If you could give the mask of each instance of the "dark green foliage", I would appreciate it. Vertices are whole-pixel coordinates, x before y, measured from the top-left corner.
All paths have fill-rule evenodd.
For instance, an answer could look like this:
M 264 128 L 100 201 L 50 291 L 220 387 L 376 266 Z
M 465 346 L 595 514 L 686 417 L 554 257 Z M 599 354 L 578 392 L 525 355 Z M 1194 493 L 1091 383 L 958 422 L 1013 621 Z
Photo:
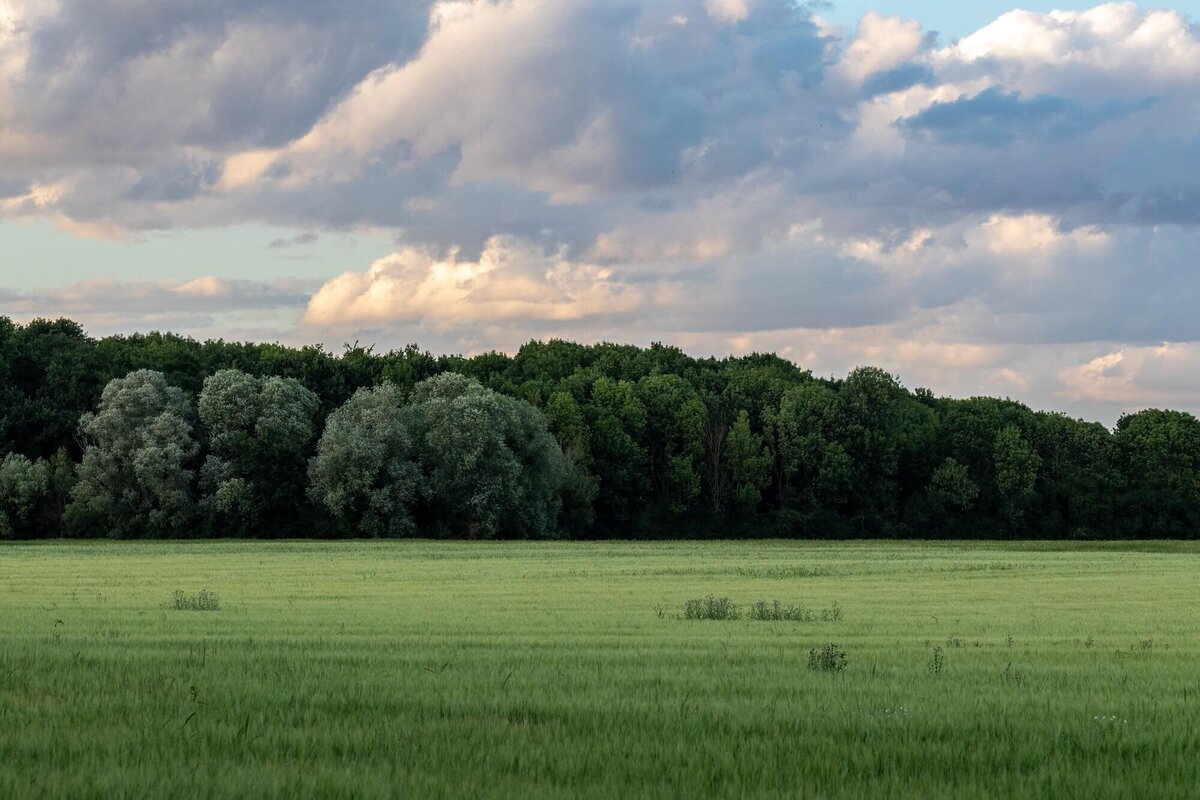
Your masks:
M 1127 481 L 1126 503 L 1122 505 L 1128 528 L 1136 531 L 1138 536 L 1152 538 L 1196 537 L 1200 531 L 1200 421 L 1190 414 L 1153 409 L 1122 417 L 1118 422 L 1116 435 L 1120 464 Z
M 406 411 L 403 393 L 394 384 L 386 383 L 373 389 L 361 389 L 329 417 L 315 456 L 309 464 L 310 494 L 314 502 L 332 516 L 340 533 L 363 536 L 392 537 L 412 535 L 416 530 L 415 507 L 427 489 L 416 460 L 415 434 L 412 415 Z
M 830 672 L 841 672 L 848 666 L 848 657 L 845 651 L 835 643 L 831 643 L 819 648 L 810 649 L 808 656 L 808 668 L 813 671 Z
M 725 449 L 731 492 L 735 505 L 747 510 L 754 510 L 760 502 L 763 490 L 769 481 L 771 462 L 762 437 L 751 431 L 748 412 L 743 409 L 729 433 Z
M 772 354 L 697 360 L 672 347 L 532 341 L 514 355 L 434 356 L 413 346 L 380 355 L 356 343 L 336 354 L 314 347 L 206 341 L 157 332 L 93 340 L 70 320 L 39 320 L 22 326 L 0 317 L 0 460 L 16 454 L 0 484 L 3 536 L 58 536 L 65 524 L 80 535 L 376 535 L 638 537 L 1016 537 L 1047 538 L 1196 537 L 1200 531 L 1200 421 L 1186 413 L 1152 410 L 1124 417 L 1115 430 L 995 398 L 947 399 L 922 389 L 911 392 L 880 368 L 859 368 L 842 380 L 823 380 Z M 139 371 L 158 373 L 180 400 L 169 421 L 132 408 L 125 432 L 105 444 L 94 428 L 105 385 Z M 393 389 L 344 409 L 357 391 Z
M 176 590 L 173 595 L 170 607 L 174 610 L 207 611 L 220 611 L 220 604 L 218 596 L 209 590 L 201 590 L 198 594 L 189 595 L 181 590 Z
M 728 597 L 716 597 L 712 595 L 703 598 L 687 600 L 684 605 L 682 618 L 689 620 L 739 620 L 742 616 L 741 608 Z
M 115 374 L 105 355 L 77 324 L 68 320 L 36 320 L 22 327 L 13 327 L 6 318 L 0 326 L 0 346 L 5 350 L 0 356 L 0 448 L 7 442 L 13 451 L 33 458 L 50 456 L 62 447 L 72 448 L 78 456 L 75 433 L 81 415 L 95 409 L 103 388 Z
M 235 369 L 219 371 L 205 380 L 198 402 L 200 419 L 208 434 L 208 455 L 201 471 L 202 508 L 210 528 L 217 533 L 251 535 L 307 534 L 306 530 L 288 530 L 298 508 L 304 507 L 306 463 L 310 444 L 315 436 L 315 418 L 320 404 L 317 396 L 292 378 L 256 377 Z
M 842 608 L 835 602 L 831 607 L 819 610 L 811 610 L 803 606 L 791 604 L 785 604 L 778 600 L 770 601 L 759 601 L 753 604 L 748 615 L 750 619 L 757 621 L 830 622 L 841 621 L 843 614 Z
M 979 487 L 971 480 L 968 469 L 949 456 L 934 472 L 930 479 L 929 494 L 942 507 L 963 512 L 968 511 L 973 505 L 979 494 Z
M 429 500 L 427 521 L 432 531 L 440 535 L 473 538 L 507 538 L 546 537 L 555 531 L 567 469 L 563 452 L 547 428 L 545 417 L 528 403 L 501 395 L 462 375 L 443 374 L 417 384 L 409 406 L 415 438 L 415 457 L 421 467 Z
M 0 463 L 0 539 L 37 534 L 38 510 L 45 502 L 50 493 L 51 481 L 51 466 L 44 460 L 32 461 L 23 455 L 10 453 Z
M 84 414 L 78 425 L 84 442 L 84 454 L 65 514 L 68 527 L 80 535 L 148 538 L 183 535 L 194 520 L 193 463 L 199 450 L 193 431 L 194 408 L 191 400 L 180 388 L 169 385 L 162 373 L 140 370 L 110 382 L 104 389 L 97 412 Z

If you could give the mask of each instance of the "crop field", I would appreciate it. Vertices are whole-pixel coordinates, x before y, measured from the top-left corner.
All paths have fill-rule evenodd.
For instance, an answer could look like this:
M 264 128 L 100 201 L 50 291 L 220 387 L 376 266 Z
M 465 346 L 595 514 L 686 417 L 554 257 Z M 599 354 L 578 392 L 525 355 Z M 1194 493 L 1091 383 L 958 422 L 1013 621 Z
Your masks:
M 1200 547 L 1180 543 L 1080 544 L 762 542 L 718 543 L 480 543 L 407 541 L 378 543 L 205 542 L 201 543 L 45 543 L 0 546 L 0 797 L 846 797 L 1188 797 L 1200 781 Z

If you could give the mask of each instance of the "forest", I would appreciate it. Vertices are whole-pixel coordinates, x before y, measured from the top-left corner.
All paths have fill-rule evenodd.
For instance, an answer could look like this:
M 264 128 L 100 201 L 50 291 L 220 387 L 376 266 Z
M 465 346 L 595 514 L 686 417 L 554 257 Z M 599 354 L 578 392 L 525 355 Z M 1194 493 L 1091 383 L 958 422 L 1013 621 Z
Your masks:
M 696 359 L 673 347 L 531 341 L 514 355 L 437 356 L 414 345 L 381 354 L 355 343 L 334 354 L 323 348 L 196 340 L 166 332 L 93 338 L 72 320 L 38 320 L 22 325 L 0 317 L 0 538 L 404 537 L 463 538 L 922 538 L 1036 539 L 1195 538 L 1200 527 L 1200 421 L 1184 411 L 1147 410 L 1121 417 L 1115 428 L 1032 409 L 1009 398 L 942 398 L 875 367 L 859 367 L 840 379 L 821 378 L 774 354 Z

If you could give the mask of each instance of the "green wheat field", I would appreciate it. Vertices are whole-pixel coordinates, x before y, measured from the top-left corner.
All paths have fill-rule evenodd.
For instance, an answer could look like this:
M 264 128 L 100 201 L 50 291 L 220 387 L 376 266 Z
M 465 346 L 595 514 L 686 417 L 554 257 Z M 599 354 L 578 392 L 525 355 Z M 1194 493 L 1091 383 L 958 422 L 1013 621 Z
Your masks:
M 1194 797 L 1200 780 L 1200 546 L 1185 543 L 1081 544 L 760 542 L 718 543 L 478 543 L 413 541 L 377 543 L 204 542 L 200 543 L 45 543 L 0 546 L 0 797 L 865 797 Z M 711 596 L 740 606 L 738 620 L 683 619 L 686 602 Z M 748 616 L 754 602 L 804 607 L 801 620 L 761 621 Z

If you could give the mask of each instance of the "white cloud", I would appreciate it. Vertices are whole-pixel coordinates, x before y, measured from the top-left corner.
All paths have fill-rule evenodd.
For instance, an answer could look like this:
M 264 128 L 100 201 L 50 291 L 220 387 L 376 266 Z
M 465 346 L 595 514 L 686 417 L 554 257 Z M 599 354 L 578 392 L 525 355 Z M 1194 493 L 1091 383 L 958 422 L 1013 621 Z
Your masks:
M 1131 2 L 1100 5 L 1087 11 L 1055 11 L 1043 14 L 1017 10 L 1009 12 L 947 50 L 942 57 L 970 62 L 997 61 L 1012 71 L 1017 87 L 1030 91 L 1046 91 L 1085 71 L 1116 77 L 1122 88 L 1149 83 L 1194 81 L 1200 66 L 1200 43 L 1185 16 L 1174 10 L 1143 10 Z
M 726 24 L 734 24 L 742 21 L 749 17 L 751 10 L 751 0 L 705 0 L 705 9 L 712 18 Z
M 838 75 L 857 85 L 876 73 L 895 69 L 911 61 L 918 53 L 924 40 L 924 34 L 921 24 L 917 21 L 885 16 L 874 12 L 868 12 L 859 22 L 854 40 L 845 47 L 836 68 Z
M 1156 406 L 1169 406 L 1196 409 L 1195 397 L 1200 390 L 1200 343 L 1167 343 L 1154 346 L 1127 346 L 1095 357 L 1083 363 L 1062 368 L 1058 373 L 1061 385 L 1058 395 L 1073 403 L 1096 403 L 1133 410 Z
M 440 257 L 426 250 L 407 249 L 378 260 L 364 273 L 346 273 L 327 282 L 310 300 L 304 319 L 307 324 L 339 326 L 376 323 L 431 323 L 444 326 L 499 322 L 574 321 L 595 317 L 618 318 L 646 310 L 654 294 L 649 288 L 623 283 L 611 268 L 570 262 L 562 252 L 551 253 L 512 237 L 496 237 L 489 241 L 477 261 L 461 260 L 455 250 Z

